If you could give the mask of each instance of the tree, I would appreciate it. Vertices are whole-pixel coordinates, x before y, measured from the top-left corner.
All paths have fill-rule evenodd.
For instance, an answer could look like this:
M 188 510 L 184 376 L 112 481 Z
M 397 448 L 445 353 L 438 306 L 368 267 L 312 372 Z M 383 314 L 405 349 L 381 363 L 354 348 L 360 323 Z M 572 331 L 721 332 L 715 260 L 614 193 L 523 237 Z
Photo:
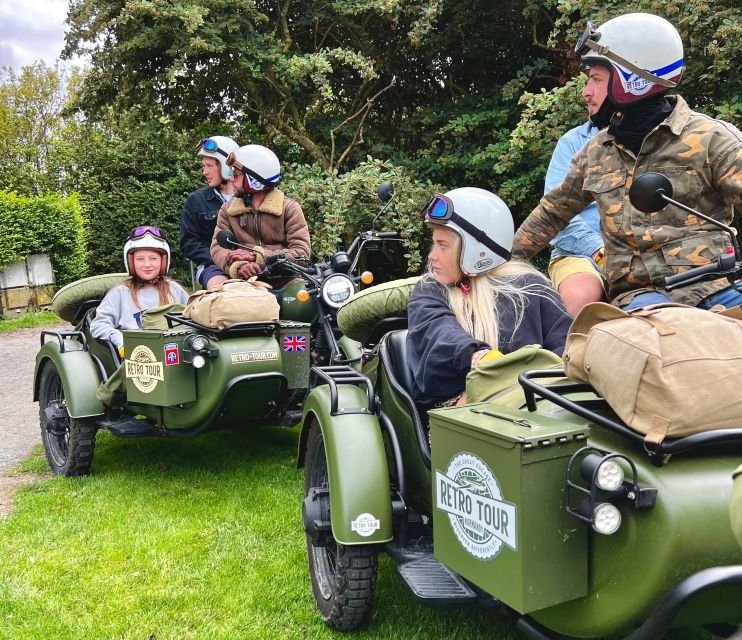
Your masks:
M 51 141 L 58 132 L 62 121 L 62 111 L 65 101 L 67 76 L 57 68 L 52 68 L 40 61 L 24 67 L 19 74 L 7 67 L 0 69 L 2 80 L 0 84 L 0 182 L 4 187 L 26 194 L 38 194 L 40 189 L 40 177 L 46 169 Z

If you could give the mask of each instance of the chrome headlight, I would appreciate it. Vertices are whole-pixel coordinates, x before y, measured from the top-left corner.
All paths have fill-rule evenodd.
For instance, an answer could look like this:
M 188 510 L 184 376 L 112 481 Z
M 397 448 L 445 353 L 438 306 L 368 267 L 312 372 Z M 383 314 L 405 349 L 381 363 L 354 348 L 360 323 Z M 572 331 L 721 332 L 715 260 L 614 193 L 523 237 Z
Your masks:
M 343 274 L 333 274 L 324 281 L 321 288 L 321 295 L 324 303 L 333 308 L 337 309 L 351 297 L 355 291 L 355 287 L 350 277 Z

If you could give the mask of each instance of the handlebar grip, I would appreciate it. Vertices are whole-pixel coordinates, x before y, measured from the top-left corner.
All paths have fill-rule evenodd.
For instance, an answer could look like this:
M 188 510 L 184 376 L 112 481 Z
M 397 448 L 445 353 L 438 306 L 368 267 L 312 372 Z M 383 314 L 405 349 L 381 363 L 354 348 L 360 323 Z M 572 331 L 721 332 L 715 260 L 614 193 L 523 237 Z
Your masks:
M 666 287 L 669 289 L 696 282 L 702 279 L 709 274 L 717 274 L 717 277 L 723 277 L 719 272 L 723 270 L 720 259 L 705 265 L 700 266 L 681 273 L 666 277 L 665 280 Z
M 390 231 L 386 232 L 378 232 L 377 236 L 380 238 L 396 238 L 400 237 L 399 232 L 393 231 Z

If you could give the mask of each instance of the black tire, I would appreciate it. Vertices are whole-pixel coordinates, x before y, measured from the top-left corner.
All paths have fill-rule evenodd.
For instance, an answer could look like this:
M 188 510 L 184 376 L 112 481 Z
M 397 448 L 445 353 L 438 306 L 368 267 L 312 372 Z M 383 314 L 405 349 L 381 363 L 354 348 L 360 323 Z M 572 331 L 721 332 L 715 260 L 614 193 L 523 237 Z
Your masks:
M 59 417 L 60 412 L 66 414 L 65 395 L 59 371 L 53 362 L 47 361 L 42 370 L 39 389 L 39 401 L 41 436 L 48 464 L 53 474 L 63 476 L 81 476 L 89 473 L 92 462 L 95 444 L 96 426 L 95 420 L 90 418 L 77 419 L 68 417 Z M 50 419 L 47 408 L 59 416 L 55 419 Z
M 326 547 L 315 547 L 308 536 L 306 540 L 308 565 L 314 598 L 324 623 L 336 630 L 347 631 L 356 629 L 362 625 L 372 602 L 377 576 L 377 552 L 375 547 L 367 545 L 351 546 L 343 545 L 330 538 Z M 322 434 L 319 424 L 315 421 L 310 429 L 305 460 L 305 497 L 312 487 L 328 487 L 327 463 Z M 329 519 L 329 496 L 321 499 L 321 512 L 324 519 Z

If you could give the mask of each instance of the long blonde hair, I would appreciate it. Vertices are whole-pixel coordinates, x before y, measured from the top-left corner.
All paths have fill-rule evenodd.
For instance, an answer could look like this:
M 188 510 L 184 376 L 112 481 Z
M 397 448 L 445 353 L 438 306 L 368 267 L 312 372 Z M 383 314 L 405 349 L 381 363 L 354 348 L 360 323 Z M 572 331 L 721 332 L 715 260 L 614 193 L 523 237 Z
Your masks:
M 143 288 L 147 286 L 153 286 L 157 289 L 160 305 L 164 305 L 174 301 L 175 297 L 170 288 L 170 279 L 165 276 L 160 276 L 153 281 L 145 281 L 134 275 L 127 278 L 121 283 L 129 288 L 130 295 L 136 307 L 140 307 L 138 296 L 138 292 Z
M 458 286 L 445 286 L 448 304 L 460 325 L 471 335 L 495 348 L 499 347 L 501 311 L 508 301 L 516 312 L 513 334 L 523 319 L 529 296 L 535 295 L 544 296 L 541 284 L 548 284 L 548 280 L 529 263 L 517 260 L 511 260 L 487 272 L 471 277 L 469 293 L 465 294 Z M 462 242 L 458 233 L 453 232 L 452 254 L 455 266 L 459 265 Z M 515 282 L 527 274 L 534 275 L 543 282 L 533 282 L 525 284 Z M 429 263 L 427 273 L 422 277 L 425 282 L 436 281 Z

